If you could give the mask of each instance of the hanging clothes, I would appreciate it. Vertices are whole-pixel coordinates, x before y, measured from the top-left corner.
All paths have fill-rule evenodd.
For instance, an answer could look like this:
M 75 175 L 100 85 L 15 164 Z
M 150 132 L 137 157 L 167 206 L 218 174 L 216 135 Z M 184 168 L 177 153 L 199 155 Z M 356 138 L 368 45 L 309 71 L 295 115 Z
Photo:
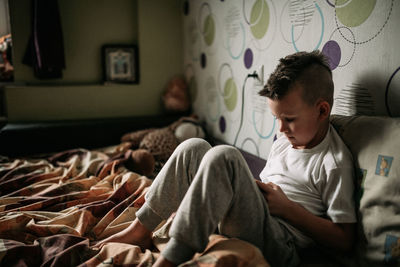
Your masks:
M 65 62 L 63 36 L 59 9 L 57 0 L 33 0 L 32 5 L 32 31 L 24 57 L 23 63 L 33 67 L 35 76 L 40 79 L 47 79 L 62 78 L 62 69 L 65 69 Z

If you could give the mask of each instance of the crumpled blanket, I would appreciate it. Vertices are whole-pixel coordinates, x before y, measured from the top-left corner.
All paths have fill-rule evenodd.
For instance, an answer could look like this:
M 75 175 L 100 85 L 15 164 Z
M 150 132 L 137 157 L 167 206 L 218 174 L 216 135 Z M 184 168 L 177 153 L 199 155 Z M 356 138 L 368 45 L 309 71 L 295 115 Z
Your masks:
M 48 157 L 9 159 L 2 158 L 0 164 L 0 266 L 151 266 L 168 240 L 168 231 L 172 218 L 162 224 L 153 236 L 154 249 L 142 251 L 138 246 L 120 243 L 107 243 L 100 249 L 90 245 L 126 228 L 135 218 L 135 213 L 144 203 L 144 197 L 153 180 L 125 169 L 122 158 L 114 156 L 119 153 L 113 147 L 101 150 L 93 150 L 77 149 L 65 151 Z M 257 248 L 243 241 L 212 235 L 210 244 L 202 254 L 197 254 L 192 261 L 186 262 L 181 266 L 269 266 Z

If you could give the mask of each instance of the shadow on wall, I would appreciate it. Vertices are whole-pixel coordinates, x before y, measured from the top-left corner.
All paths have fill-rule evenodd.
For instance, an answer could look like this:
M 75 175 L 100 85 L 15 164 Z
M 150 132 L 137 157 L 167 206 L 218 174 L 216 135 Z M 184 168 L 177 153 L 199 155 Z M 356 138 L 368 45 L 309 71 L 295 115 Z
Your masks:
M 369 72 L 360 77 L 357 81 L 346 86 L 335 99 L 336 114 L 351 116 L 356 115 L 379 116 L 387 116 L 391 114 L 393 116 L 399 116 L 400 112 L 400 107 L 397 107 L 396 102 L 400 102 L 400 95 L 399 90 L 395 90 L 395 85 L 388 82 L 386 77 L 379 76 L 376 72 Z
M 400 101 L 400 92 L 399 83 L 392 79 L 396 72 L 389 76 L 384 76 L 377 73 L 382 73 L 378 70 L 374 71 L 372 70 L 364 74 L 360 79 L 360 82 L 368 88 L 370 93 L 374 93 L 373 97 L 376 114 L 375 115 L 383 116 L 400 117 L 400 107 L 398 104 Z

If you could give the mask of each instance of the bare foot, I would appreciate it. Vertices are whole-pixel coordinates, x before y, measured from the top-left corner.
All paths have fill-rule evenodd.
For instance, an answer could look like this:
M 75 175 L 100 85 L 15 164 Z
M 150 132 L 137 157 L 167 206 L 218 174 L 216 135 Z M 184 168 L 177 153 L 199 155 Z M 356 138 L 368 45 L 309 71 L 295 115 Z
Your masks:
M 135 219 L 131 225 L 127 228 L 122 231 L 115 234 L 99 242 L 94 244 L 94 247 L 101 248 L 105 243 L 110 242 L 114 242 L 125 243 L 140 246 L 142 250 L 149 249 L 153 247 L 152 238 L 152 232 L 147 229 L 138 219 Z
M 160 256 L 156 261 L 153 266 L 154 267 L 175 267 L 176 265 L 165 258 L 161 255 Z
M 143 252 L 144 251 L 147 249 L 151 250 L 153 247 L 153 242 L 151 234 L 150 236 L 148 236 L 143 239 L 135 241 L 132 242 L 133 245 L 139 245 Z

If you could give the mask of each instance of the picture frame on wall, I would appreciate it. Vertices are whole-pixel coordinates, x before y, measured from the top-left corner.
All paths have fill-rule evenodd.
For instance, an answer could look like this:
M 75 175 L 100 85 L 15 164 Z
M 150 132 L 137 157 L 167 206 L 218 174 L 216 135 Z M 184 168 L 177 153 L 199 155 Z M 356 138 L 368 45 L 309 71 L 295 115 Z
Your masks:
M 102 47 L 103 67 L 103 78 L 105 83 L 122 83 L 135 84 L 139 83 L 139 76 L 138 49 L 136 45 L 113 45 L 105 45 Z

